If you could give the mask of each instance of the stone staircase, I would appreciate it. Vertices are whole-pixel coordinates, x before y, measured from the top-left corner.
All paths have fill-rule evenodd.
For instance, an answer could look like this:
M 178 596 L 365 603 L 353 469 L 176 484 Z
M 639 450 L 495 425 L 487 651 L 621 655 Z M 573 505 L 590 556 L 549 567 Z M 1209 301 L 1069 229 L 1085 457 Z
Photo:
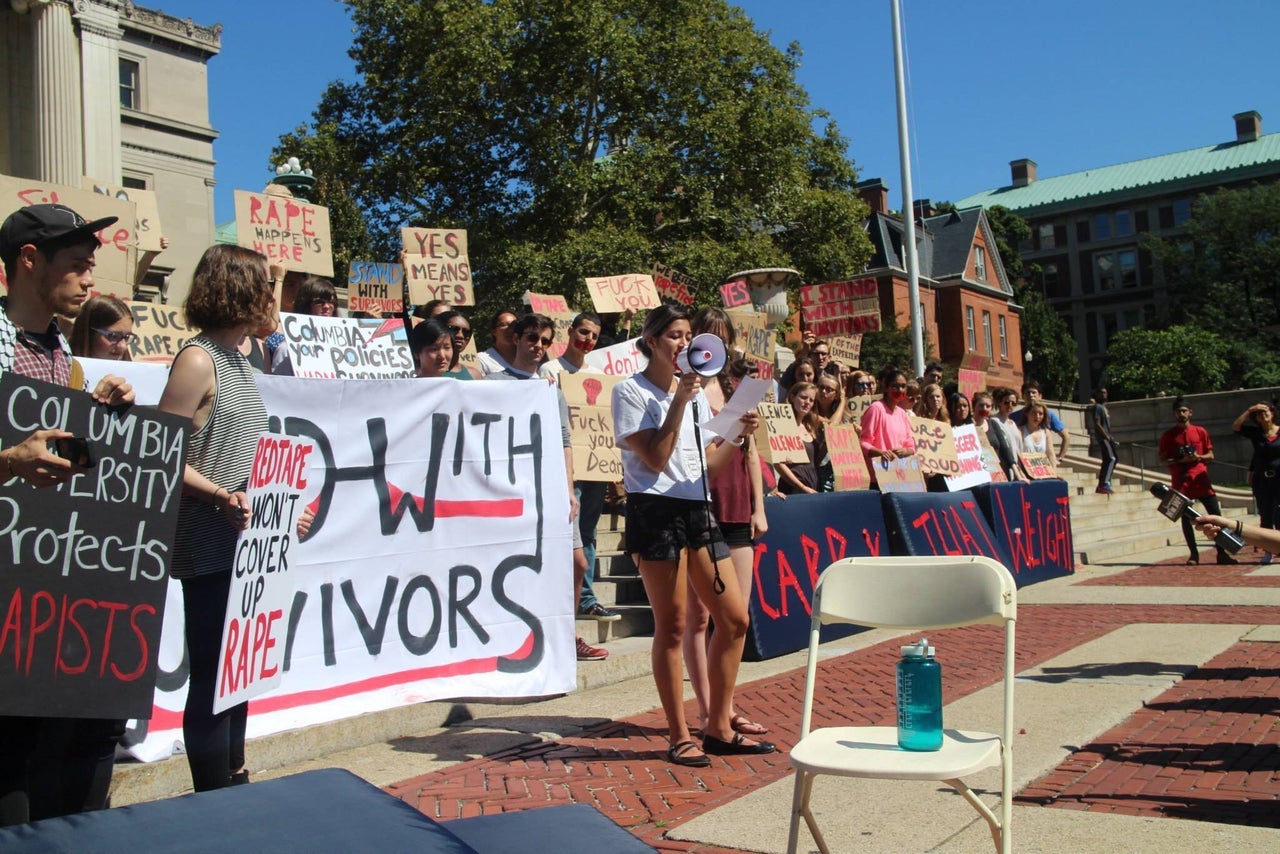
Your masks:
M 593 588 L 599 602 L 622 616 L 621 620 L 608 623 L 585 619 L 577 620 L 577 634 L 593 644 L 605 643 L 618 638 L 652 635 L 654 624 L 652 612 L 648 604 L 642 581 L 633 560 L 621 550 L 626 518 L 606 511 L 601 517 L 597 530 L 597 562 Z

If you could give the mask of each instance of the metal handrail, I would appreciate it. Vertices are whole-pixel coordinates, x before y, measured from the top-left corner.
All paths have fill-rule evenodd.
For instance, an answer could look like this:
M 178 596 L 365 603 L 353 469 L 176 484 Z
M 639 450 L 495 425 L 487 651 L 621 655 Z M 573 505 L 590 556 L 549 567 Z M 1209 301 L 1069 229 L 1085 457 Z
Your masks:
M 1164 466 L 1159 460 L 1158 446 L 1137 442 L 1116 443 L 1120 446 L 1127 446 L 1138 451 L 1135 456 L 1140 474 L 1140 484 L 1142 488 L 1146 489 L 1145 478 L 1145 451 L 1151 451 L 1155 456 L 1155 461 L 1163 470 Z M 1239 469 L 1248 473 L 1249 466 L 1217 460 L 1210 461 L 1213 465 L 1218 466 Z

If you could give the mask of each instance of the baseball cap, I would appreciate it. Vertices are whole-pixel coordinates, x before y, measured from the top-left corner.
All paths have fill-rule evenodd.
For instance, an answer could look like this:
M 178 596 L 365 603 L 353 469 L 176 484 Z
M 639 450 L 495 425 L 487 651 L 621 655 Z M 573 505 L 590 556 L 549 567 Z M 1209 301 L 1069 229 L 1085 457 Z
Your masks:
M 68 240 L 73 243 L 75 236 L 93 236 L 100 230 L 116 222 L 118 217 L 107 217 L 90 222 L 68 207 L 60 204 L 39 204 L 21 208 L 9 215 L 0 227 L 0 261 L 8 262 L 15 258 L 22 246 L 30 244 L 38 247 L 53 240 Z

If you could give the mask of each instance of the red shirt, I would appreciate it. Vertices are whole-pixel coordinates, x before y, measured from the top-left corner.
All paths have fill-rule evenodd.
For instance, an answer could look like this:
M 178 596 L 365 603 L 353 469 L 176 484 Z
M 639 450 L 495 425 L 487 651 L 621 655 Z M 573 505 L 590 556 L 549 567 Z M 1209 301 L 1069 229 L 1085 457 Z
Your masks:
M 1178 447 L 1191 446 L 1199 456 L 1209 453 L 1213 448 L 1208 432 L 1203 428 L 1189 423 L 1171 428 L 1161 436 L 1158 448 L 1159 456 L 1162 460 L 1179 457 Z M 1207 465 L 1203 460 L 1189 463 L 1167 463 L 1170 469 L 1173 488 L 1191 498 L 1201 498 L 1215 494 L 1209 477 Z

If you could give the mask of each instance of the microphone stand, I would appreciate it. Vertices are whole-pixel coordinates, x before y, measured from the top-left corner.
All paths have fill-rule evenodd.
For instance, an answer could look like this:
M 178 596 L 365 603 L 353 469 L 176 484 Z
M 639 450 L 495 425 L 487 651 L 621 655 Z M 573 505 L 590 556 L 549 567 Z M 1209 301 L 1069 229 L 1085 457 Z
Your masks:
M 699 407 L 696 398 L 691 400 L 695 438 L 695 442 L 698 450 L 704 499 L 704 508 L 707 518 L 708 532 L 715 524 L 711 508 L 711 497 L 709 485 L 707 466 L 699 421 Z M 710 540 L 706 546 L 713 568 L 714 574 L 712 582 L 712 590 L 718 596 L 724 592 L 725 585 L 720 575 L 719 567 Z

